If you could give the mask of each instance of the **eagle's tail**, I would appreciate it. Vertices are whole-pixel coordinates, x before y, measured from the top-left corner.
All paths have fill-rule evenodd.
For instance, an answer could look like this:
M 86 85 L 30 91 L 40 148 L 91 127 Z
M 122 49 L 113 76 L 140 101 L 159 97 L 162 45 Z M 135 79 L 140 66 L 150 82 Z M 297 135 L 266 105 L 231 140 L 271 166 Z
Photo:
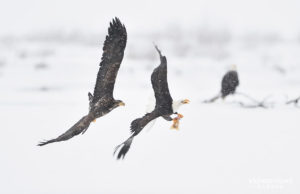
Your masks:
M 134 138 L 134 135 L 131 136 L 125 141 L 121 144 L 116 147 L 113 155 L 115 155 L 115 153 L 119 150 L 119 152 L 117 156 L 118 161 L 120 159 L 124 159 L 125 156 L 129 150 L 131 145 Z M 120 150 L 118 149 L 120 148 Z
M 47 144 L 56 142 L 65 141 L 72 138 L 73 137 L 80 134 L 80 133 L 84 133 L 88 128 L 92 120 L 89 116 L 89 115 L 82 117 L 79 121 L 68 130 L 64 133 L 58 137 L 57 138 L 46 141 L 41 142 L 37 145 L 39 146 L 43 146 Z

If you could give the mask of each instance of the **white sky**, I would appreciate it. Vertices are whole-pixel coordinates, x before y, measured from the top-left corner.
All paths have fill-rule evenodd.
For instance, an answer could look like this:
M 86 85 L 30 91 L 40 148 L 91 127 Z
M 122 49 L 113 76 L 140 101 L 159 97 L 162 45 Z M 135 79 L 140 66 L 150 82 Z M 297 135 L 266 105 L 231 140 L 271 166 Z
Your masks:
M 244 1 L 240 0 L 191 0 L 177 1 L 169 0 L 165 1 L 157 0 L 146 1 L 136 0 L 117 0 L 113 1 L 87 0 L 1 0 L 0 13 L 0 24 L 1 22 L 0 34 L 21 34 L 30 32 L 54 30 L 70 30 L 74 29 L 98 31 L 103 30 L 103 24 L 105 27 L 112 17 L 117 16 L 126 24 L 127 28 L 134 30 L 149 30 L 156 31 L 159 29 L 163 29 L 166 25 L 179 24 L 185 27 L 190 28 L 205 25 L 210 27 L 225 28 L 231 29 L 235 32 L 243 32 L 248 31 L 252 32 L 271 31 L 294 35 L 300 32 L 300 1 L 294 0 L 248 0 Z

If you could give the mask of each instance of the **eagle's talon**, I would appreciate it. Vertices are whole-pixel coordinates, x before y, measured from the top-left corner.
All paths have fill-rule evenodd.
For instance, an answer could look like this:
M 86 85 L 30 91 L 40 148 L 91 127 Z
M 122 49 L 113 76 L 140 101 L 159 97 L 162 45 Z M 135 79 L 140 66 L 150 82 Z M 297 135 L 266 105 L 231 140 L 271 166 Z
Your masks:
M 179 130 L 179 121 L 182 117 L 183 119 L 183 115 L 182 115 L 178 113 L 176 113 L 177 115 L 178 116 L 173 119 L 173 123 L 171 127 L 171 129 Z
M 173 120 L 173 125 L 172 123 L 171 129 L 178 130 L 179 130 L 179 121 L 176 119 Z
M 177 113 L 178 118 L 180 119 L 184 117 L 182 114 Z

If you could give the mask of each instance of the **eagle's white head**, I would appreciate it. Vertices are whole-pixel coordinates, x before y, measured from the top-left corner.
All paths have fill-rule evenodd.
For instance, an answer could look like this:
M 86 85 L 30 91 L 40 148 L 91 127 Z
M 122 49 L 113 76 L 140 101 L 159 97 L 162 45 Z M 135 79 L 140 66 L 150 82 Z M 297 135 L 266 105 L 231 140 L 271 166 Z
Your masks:
M 172 108 L 174 113 L 178 111 L 178 110 L 181 105 L 190 103 L 190 100 L 186 99 L 181 99 L 183 100 L 173 101 Z
M 233 65 L 230 65 L 229 70 L 233 71 L 237 71 L 237 66 L 235 64 L 231 64 Z

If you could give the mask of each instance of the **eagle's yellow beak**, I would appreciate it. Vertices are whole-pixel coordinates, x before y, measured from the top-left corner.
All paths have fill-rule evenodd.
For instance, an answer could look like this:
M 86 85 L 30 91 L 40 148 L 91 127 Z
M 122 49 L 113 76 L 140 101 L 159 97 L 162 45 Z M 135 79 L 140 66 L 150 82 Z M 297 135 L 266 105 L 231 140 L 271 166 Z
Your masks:
M 232 70 L 236 71 L 237 70 L 237 66 L 234 64 L 232 64 L 230 68 Z
M 125 106 L 125 103 L 124 102 L 120 102 L 119 105 L 120 106 Z
M 182 101 L 181 100 L 182 104 L 189 104 L 190 102 L 190 100 L 186 99 Z

